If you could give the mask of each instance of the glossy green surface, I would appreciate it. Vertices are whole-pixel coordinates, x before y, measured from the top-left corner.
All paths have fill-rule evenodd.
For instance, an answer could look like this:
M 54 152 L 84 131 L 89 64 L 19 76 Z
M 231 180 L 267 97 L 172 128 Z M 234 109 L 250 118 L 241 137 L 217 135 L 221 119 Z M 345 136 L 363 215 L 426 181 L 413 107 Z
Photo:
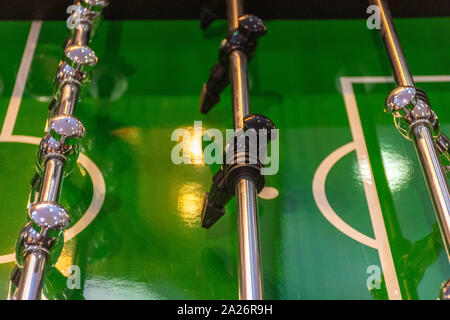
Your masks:
M 85 230 L 67 243 L 56 269 L 49 273 L 45 294 L 48 298 L 99 299 L 238 299 L 235 202 L 228 205 L 226 214 L 210 231 L 199 228 L 203 197 L 217 168 L 203 165 L 174 165 L 169 157 L 175 143 L 170 139 L 173 129 L 193 127 L 194 120 L 202 120 L 204 128 L 232 128 L 230 89 L 225 91 L 219 104 L 206 117 L 198 112 L 199 91 L 218 55 L 217 49 L 225 29 L 225 22 L 218 21 L 204 34 L 196 21 L 117 21 L 102 23 L 92 45 L 100 59 L 92 74 L 92 83 L 74 113 L 86 126 L 87 134 L 82 143 L 85 153 L 102 172 L 106 185 L 105 201 L 97 217 Z M 249 67 L 251 111 L 269 116 L 280 130 L 280 170 L 276 176 L 267 177 L 265 185 L 277 188 L 280 196 L 272 200 L 259 200 L 261 249 L 265 299 L 387 299 L 385 286 L 370 292 L 366 286 L 368 266 L 380 264 L 378 252 L 346 236 L 329 223 L 320 212 L 313 198 L 312 181 L 317 168 L 329 154 L 353 140 L 338 78 L 346 76 L 390 76 L 390 69 L 378 32 L 366 29 L 364 20 L 315 21 L 267 21 L 268 35 L 261 40 L 256 54 Z M 450 277 L 450 269 L 436 228 L 434 215 L 412 145 L 393 128 L 392 117 L 383 113 L 384 98 L 395 85 L 391 84 L 353 85 L 403 299 L 436 299 L 441 282 Z M 65 22 L 44 22 L 42 28 L 14 130 L 15 135 L 42 136 L 54 75 L 66 35 Z M 12 253 L 15 239 L 24 223 L 30 180 L 34 172 L 35 145 L 2 142 L 0 150 L 0 218 L 0 255 Z M 450 75 L 450 39 L 441 37 L 442 30 L 448 30 L 450 18 L 398 19 L 396 23 L 412 72 L 417 75 Z M 326 192 L 329 203 L 344 221 L 367 236 L 373 237 L 374 233 L 355 152 L 351 152 L 338 161 L 328 174 Z M 29 22 L 0 22 L 0 36 L 4 43 L 0 61 L 0 116 L 4 119 L 30 26 Z M 82 216 L 91 201 L 93 183 L 81 166 L 64 182 L 62 200 L 75 220 Z M 450 83 L 418 83 L 428 94 L 444 129 L 450 129 Z M 71 264 L 81 268 L 81 290 L 67 290 L 63 276 Z M 9 275 L 14 263 L 0 264 L 0 297 L 6 299 Z

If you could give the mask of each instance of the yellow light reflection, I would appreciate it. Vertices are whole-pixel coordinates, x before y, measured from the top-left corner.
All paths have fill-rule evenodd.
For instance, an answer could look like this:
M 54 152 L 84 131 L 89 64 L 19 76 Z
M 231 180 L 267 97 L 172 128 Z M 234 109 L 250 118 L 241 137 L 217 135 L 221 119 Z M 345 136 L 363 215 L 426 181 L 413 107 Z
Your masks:
M 69 272 L 69 268 L 73 263 L 73 249 L 71 246 L 67 245 L 66 247 L 66 244 L 63 248 L 62 252 L 55 265 L 56 269 L 62 273 L 65 277 L 68 277 L 72 274 Z
M 192 137 L 191 140 L 189 149 L 191 153 L 191 159 L 192 163 L 199 165 L 204 165 L 203 153 L 201 135 L 199 139 L 195 137 Z
M 195 182 L 190 182 L 181 186 L 179 190 L 178 197 L 178 208 L 181 217 L 186 223 L 190 227 L 199 227 L 201 222 L 201 213 L 203 205 L 205 193 L 200 184 Z
M 183 129 L 189 130 L 190 138 L 188 141 L 183 141 L 183 147 L 189 151 L 189 157 L 190 163 L 199 166 L 205 166 L 202 144 L 202 140 L 205 129 L 203 128 L 195 128 L 191 126 L 189 127 L 184 127 Z
M 131 144 L 139 144 L 141 141 L 141 137 L 142 135 L 139 128 L 135 127 L 122 127 L 111 131 L 111 134 L 122 139 Z
M 84 177 L 88 174 L 87 173 L 83 166 L 82 165 L 78 165 L 78 167 L 82 176 Z

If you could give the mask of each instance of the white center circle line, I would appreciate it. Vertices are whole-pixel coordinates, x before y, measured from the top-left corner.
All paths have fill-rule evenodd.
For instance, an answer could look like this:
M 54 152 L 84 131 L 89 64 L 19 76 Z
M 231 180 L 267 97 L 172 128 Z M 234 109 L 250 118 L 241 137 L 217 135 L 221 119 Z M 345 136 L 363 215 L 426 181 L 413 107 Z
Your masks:
M 80 153 L 78 163 L 84 167 L 91 179 L 93 187 L 93 192 L 92 199 L 88 208 L 81 218 L 70 228 L 64 232 L 64 240 L 65 242 L 73 238 L 86 228 L 95 218 L 103 205 L 106 191 L 105 181 L 101 172 L 94 162 L 84 154 Z M 0 142 L 21 143 L 39 145 L 41 138 L 30 136 L 14 135 L 16 136 L 0 136 Z M 15 253 L 0 256 L 0 264 L 7 263 L 15 261 Z

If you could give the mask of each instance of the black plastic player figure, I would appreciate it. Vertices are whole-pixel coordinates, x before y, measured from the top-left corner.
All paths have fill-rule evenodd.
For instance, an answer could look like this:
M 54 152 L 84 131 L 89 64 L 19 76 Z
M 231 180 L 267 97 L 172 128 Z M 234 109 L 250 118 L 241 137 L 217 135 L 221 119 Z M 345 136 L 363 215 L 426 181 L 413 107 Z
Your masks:
M 257 139 L 257 143 L 256 148 L 252 149 L 248 139 L 244 136 L 244 145 L 239 145 L 239 134 L 235 135 L 228 143 L 225 149 L 224 159 L 233 158 L 234 162 L 224 161 L 225 163 L 218 172 L 214 175 L 210 191 L 206 193 L 202 213 L 202 227 L 209 229 L 225 212 L 225 205 L 231 200 L 234 195 L 234 185 L 237 180 L 244 175 L 253 177 L 256 182 L 256 188 L 258 193 L 261 191 L 265 183 L 264 177 L 260 171 L 263 165 L 266 154 L 260 144 L 260 140 L 264 134 L 266 136 L 264 142 L 268 142 L 274 138 L 271 133 L 275 126 L 269 118 L 258 114 L 251 114 L 244 118 L 244 132 L 251 130 L 255 131 Z M 233 152 L 230 155 L 229 148 L 230 144 L 234 144 Z M 249 159 L 256 159 L 253 162 Z
M 225 39 L 221 43 L 219 55 L 219 62 L 214 65 L 211 70 L 208 82 L 203 85 L 200 102 L 200 112 L 205 114 L 220 101 L 220 93 L 230 84 L 229 71 L 229 54 L 234 50 L 241 50 L 245 52 L 249 59 L 254 55 L 258 38 L 266 34 L 267 30 L 261 19 L 253 15 L 244 15 L 239 18 L 239 25 L 238 29 L 232 30 L 228 33 Z

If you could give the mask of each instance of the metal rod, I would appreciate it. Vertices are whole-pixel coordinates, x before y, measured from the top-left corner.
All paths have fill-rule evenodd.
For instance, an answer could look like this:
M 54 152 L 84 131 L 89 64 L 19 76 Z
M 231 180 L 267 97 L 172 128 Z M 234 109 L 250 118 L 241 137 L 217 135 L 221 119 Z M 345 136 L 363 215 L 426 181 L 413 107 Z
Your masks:
M 417 124 L 412 130 L 413 140 L 418 158 L 420 162 L 432 202 L 435 209 L 437 219 L 449 260 L 450 260 L 450 199 L 448 182 L 441 163 L 440 157 L 437 151 L 430 129 L 425 124 Z M 371 3 L 377 5 L 380 10 L 382 25 L 381 31 L 386 48 L 392 67 L 395 79 L 398 86 L 414 86 L 414 82 L 410 72 L 396 31 L 387 5 L 384 0 L 370 0 Z
M 381 28 L 381 32 L 383 39 L 391 64 L 396 82 L 400 86 L 414 86 L 414 82 L 408 67 L 400 41 L 387 5 L 384 0 L 370 0 L 370 3 L 378 6 L 380 10 L 380 15 L 382 24 Z
M 40 299 L 46 268 L 48 248 L 40 245 L 27 253 L 24 259 L 24 266 L 23 271 L 17 272 L 16 277 L 20 274 L 20 279 L 11 283 L 10 294 L 17 290 L 16 298 L 22 300 L 33 300 Z M 50 157 L 45 164 L 44 175 L 41 181 L 39 176 L 35 176 L 33 190 L 30 195 L 29 206 L 31 201 L 40 201 L 57 202 L 61 190 L 64 174 L 65 160 L 55 157 Z M 71 83 L 66 83 L 61 89 L 61 95 L 57 106 L 57 102 L 54 98 L 50 107 L 49 118 L 56 113 L 69 115 L 73 114 L 76 105 L 81 84 Z M 75 31 L 72 38 L 65 44 L 76 45 L 88 45 L 90 39 L 92 35 L 92 21 L 88 21 L 80 23 Z M 101 9 L 92 13 L 90 4 L 87 10 L 82 12 L 86 14 L 85 18 L 89 20 L 95 20 L 100 14 Z M 99 1 L 98 6 L 103 7 L 107 5 L 107 1 L 103 2 Z M 61 220 L 60 228 L 64 228 L 64 224 Z M 92 14 L 97 14 L 93 19 Z M 40 188 L 40 192 L 36 191 Z M 18 287 L 15 286 L 18 282 Z
M 429 128 L 423 125 L 415 126 L 412 131 L 414 138 L 414 143 L 428 187 L 435 210 L 444 243 L 447 253 L 450 259 L 450 210 L 450 197 L 449 188 L 446 176 L 441 164 L 440 157 L 437 151 L 431 134 Z
M 18 300 L 39 300 L 41 297 L 42 286 L 44 278 L 46 259 L 46 253 L 39 251 L 35 251 L 30 253 L 25 257 L 23 274 L 21 275 L 21 279 L 20 284 L 18 288 L 17 297 Z
M 44 201 L 57 202 L 61 188 L 62 184 L 63 171 L 64 167 L 64 163 L 60 160 L 56 158 L 51 158 L 46 161 L 45 166 L 45 170 L 42 187 L 39 197 L 39 201 Z
M 242 15 L 243 15 L 243 0 L 227 0 L 227 8 L 228 28 L 230 30 L 237 29 L 239 24 L 238 18 Z
M 238 50 L 233 50 L 230 55 L 230 68 L 232 88 L 232 99 L 234 122 L 234 126 L 236 130 L 243 129 L 244 125 L 244 118 L 250 113 L 248 92 L 247 73 L 247 57 L 245 53 Z
M 239 256 L 239 289 L 240 299 L 245 300 L 262 300 L 262 289 L 261 270 L 259 250 L 258 220 L 257 213 L 257 197 L 255 185 L 252 180 L 242 179 L 236 185 L 236 204 L 238 220 Z
M 244 117 L 250 113 L 249 106 L 247 74 L 247 57 L 245 53 L 239 50 L 233 50 L 229 56 L 230 62 L 230 73 L 232 88 L 232 100 L 234 120 L 234 126 L 236 130 L 244 128 L 244 123 L 243 121 Z M 229 31 L 233 30 L 238 28 L 239 22 L 238 18 L 243 14 L 243 1 L 237 0 L 227 0 L 227 5 L 228 27 Z
M 77 102 L 79 89 L 80 89 L 79 86 L 71 83 L 65 83 L 61 89 L 61 95 L 57 110 L 57 114 L 63 114 L 72 115 L 74 112 L 75 107 Z
M 250 178 L 242 178 L 236 184 L 235 194 L 236 198 L 239 251 L 239 297 L 243 300 L 259 300 L 263 299 L 262 290 L 261 269 L 259 248 L 257 203 L 255 182 Z M 250 113 L 248 92 L 247 73 L 247 57 L 245 53 L 239 50 L 234 50 L 230 55 L 230 75 L 232 86 L 232 100 L 235 130 L 241 129 L 245 126 L 243 119 Z M 238 19 L 242 14 L 243 2 L 238 0 L 227 0 L 227 10 L 229 31 L 238 28 Z
M 44 250 L 37 250 L 27 254 L 24 261 L 24 269 L 18 289 L 18 294 L 17 299 L 22 300 L 35 300 L 40 299 L 44 277 L 47 255 Z M 46 162 L 41 192 L 39 194 L 39 200 L 44 201 L 57 202 L 58 200 L 62 184 L 64 162 L 56 158 L 49 158 Z
M 73 38 L 72 44 L 77 45 L 88 45 L 89 43 L 91 32 L 91 24 L 89 23 L 84 22 L 80 22 L 79 26 L 76 28 L 74 33 Z
M 44 277 L 47 257 L 47 253 L 43 250 L 37 250 L 27 254 L 24 259 L 24 269 L 17 292 L 17 299 L 22 300 L 40 300 Z M 45 163 L 44 175 L 42 179 L 42 186 L 40 192 L 36 192 L 32 191 L 30 195 L 30 201 L 42 201 L 57 202 L 59 197 L 62 186 L 63 174 L 65 164 L 63 160 L 56 158 L 49 158 Z M 61 114 L 73 114 L 78 96 L 79 86 L 67 82 L 61 89 L 61 95 L 56 113 Z

